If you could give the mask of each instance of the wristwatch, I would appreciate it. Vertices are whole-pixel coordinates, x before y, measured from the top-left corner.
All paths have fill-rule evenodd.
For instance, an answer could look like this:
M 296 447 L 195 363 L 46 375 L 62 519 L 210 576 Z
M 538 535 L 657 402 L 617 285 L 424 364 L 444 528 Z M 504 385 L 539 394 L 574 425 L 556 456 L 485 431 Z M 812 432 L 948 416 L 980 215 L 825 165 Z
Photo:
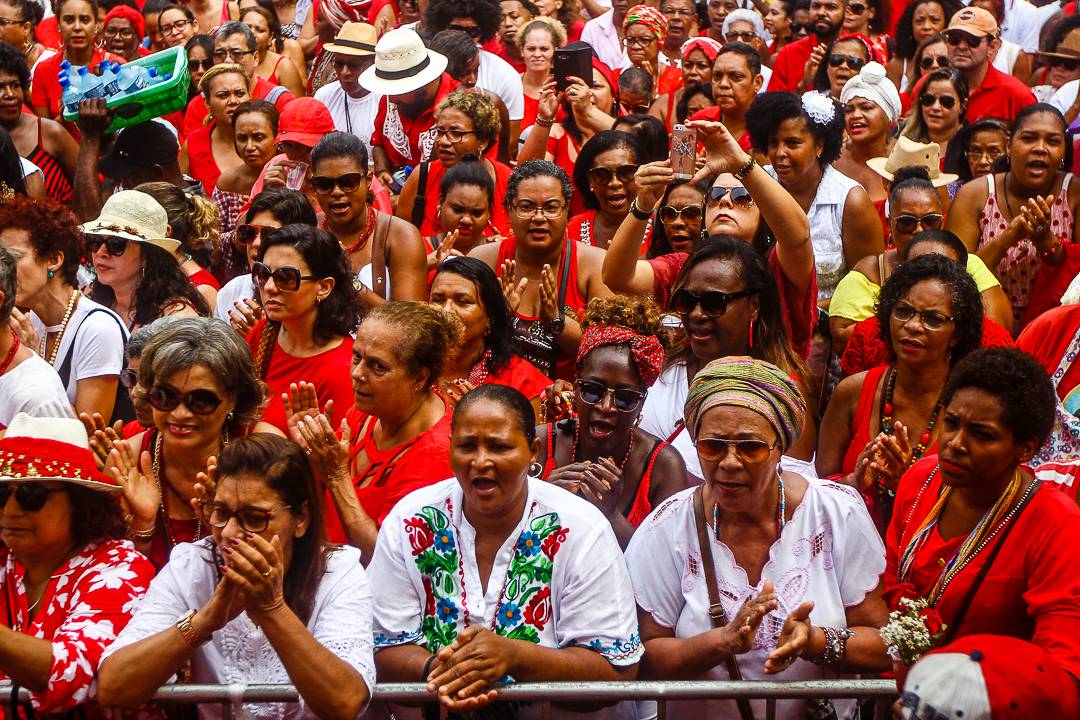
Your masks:
M 197 611 L 192 609 L 177 618 L 175 625 L 188 645 L 193 648 L 197 648 L 208 642 L 212 638 L 199 636 L 191 621 Z
M 545 323 L 546 329 L 553 337 L 559 336 L 565 328 L 565 320 L 561 315 L 556 317 L 556 318 Z

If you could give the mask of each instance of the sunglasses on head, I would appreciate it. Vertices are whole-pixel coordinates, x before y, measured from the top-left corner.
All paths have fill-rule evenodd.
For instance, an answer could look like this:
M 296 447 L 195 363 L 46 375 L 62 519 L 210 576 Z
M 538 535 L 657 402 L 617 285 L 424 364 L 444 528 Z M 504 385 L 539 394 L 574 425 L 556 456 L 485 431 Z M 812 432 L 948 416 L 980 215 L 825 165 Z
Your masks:
M 934 57 L 932 56 L 926 56 L 920 59 L 919 65 L 922 70 L 927 71 L 931 69 L 936 64 L 938 68 L 947 68 L 949 65 L 948 57 L 944 55 Z
M 276 288 L 280 291 L 294 292 L 299 289 L 301 281 L 318 279 L 313 275 L 303 275 L 298 268 L 291 266 L 282 266 L 273 271 L 265 264 L 261 262 L 254 262 L 251 272 L 255 285 L 260 288 L 264 287 L 269 279 L 273 278 Z
M 834 53 L 829 55 L 828 62 L 830 67 L 834 68 L 838 68 L 846 64 L 851 70 L 858 71 L 868 62 L 865 59 L 855 56 L 843 54 L 838 54 Z
M 335 186 L 340 187 L 343 192 L 348 193 L 355 192 L 367 177 L 367 173 L 348 173 L 338 177 L 320 176 L 311 176 L 311 185 L 317 193 L 326 195 L 332 193 Z
M 989 36 L 975 36 L 963 31 L 955 30 L 945 32 L 945 39 L 948 45 L 955 47 L 964 44 L 971 48 L 976 48 L 982 45 L 983 42 L 989 40 Z
M 951 109 L 955 107 L 957 102 L 956 97 L 948 94 L 938 95 L 929 92 L 925 92 L 920 98 L 920 105 L 923 107 L 932 107 L 935 103 L 939 102 L 944 109 Z
M 915 233 L 920 225 L 925 230 L 937 230 L 942 227 L 944 216 L 939 213 L 931 213 L 920 217 L 908 214 L 904 215 L 900 215 L 893 218 L 898 231 L 905 234 L 911 234 Z
M 1069 72 L 1075 72 L 1080 65 L 1080 58 L 1075 59 L 1055 57 L 1050 57 L 1050 67 L 1059 67 Z
M 754 205 L 754 201 L 748 190 L 741 186 L 731 187 L 715 186 L 710 189 L 706 199 L 707 205 L 715 205 L 720 203 L 724 197 L 730 195 L 730 200 L 732 204 L 743 208 L 748 208 Z
M 705 291 L 699 295 L 685 288 L 680 288 L 671 296 L 671 305 L 674 310 L 681 315 L 690 315 L 694 309 L 700 305 L 703 312 L 710 317 L 718 317 L 724 315 L 730 303 L 735 300 L 754 295 L 752 290 L 743 290 L 732 293 L 727 293 L 719 291 Z
M 8 484 L 2 484 L 0 488 L 0 508 L 6 506 L 10 497 L 14 494 L 16 502 L 24 511 L 33 512 L 41 510 L 45 505 L 50 494 L 65 491 L 60 488 L 48 488 L 38 484 L 22 484 L 13 488 Z
M 126 239 L 114 236 L 94 236 L 87 239 L 87 247 L 90 254 L 92 255 L 96 253 L 103 244 L 110 255 L 118 257 L 123 255 L 126 251 L 129 241 Z
M 174 410 L 182 403 L 188 410 L 197 415 L 208 415 L 213 413 L 220 405 L 223 400 L 210 390 L 202 389 L 197 389 L 181 394 L 168 386 L 153 385 L 147 394 L 147 400 L 152 408 L 161 412 L 170 412 Z
M 613 169 L 605 167 L 595 167 L 589 170 L 587 174 L 590 180 L 598 184 L 605 185 L 609 184 L 613 178 L 617 178 L 621 183 L 626 184 L 633 181 L 637 169 L 637 165 L 622 165 Z
M 265 226 L 249 224 L 241 224 L 236 227 L 234 236 L 236 243 L 245 246 L 249 245 L 266 232 L 277 228 L 269 226 Z
M 622 388 L 615 389 L 598 382 L 586 380 L 578 380 L 576 384 L 579 398 L 588 405 L 598 405 L 610 393 L 612 397 L 612 404 L 618 412 L 633 412 L 638 409 L 645 397 L 644 393 Z
M 700 221 L 704 212 L 700 205 L 691 205 L 680 209 L 670 205 L 666 205 L 660 208 L 659 214 L 662 221 L 667 222 L 674 222 L 677 218 L 682 217 L 684 221 L 690 223 Z
M 770 445 L 763 440 L 749 439 L 734 440 L 726 438 L 714 437 L 701 437 L 695 443 L 700 460 L 711 462 L 720 462 L 726 458 L 733 446 L 737 458 L 743 463 L 752 464 L 758 464 L 766 461 L 776 445 Z

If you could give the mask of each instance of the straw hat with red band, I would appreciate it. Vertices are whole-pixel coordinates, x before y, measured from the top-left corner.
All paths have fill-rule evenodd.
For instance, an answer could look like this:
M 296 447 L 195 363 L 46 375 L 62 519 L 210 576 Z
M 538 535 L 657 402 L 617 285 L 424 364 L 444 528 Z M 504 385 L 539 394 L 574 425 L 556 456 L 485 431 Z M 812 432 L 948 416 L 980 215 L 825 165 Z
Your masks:
M 9 426 L 4 437 L 0 439 L 0 483 L 36 481 L 68 482 L 99 491 L 116 493 L 120 491 L 119 485 L 111 478 L 99 471 L 89 446 L 85 428 L 80 421 L 72 418 L 34 417 L 24 413 L 18 413 Z

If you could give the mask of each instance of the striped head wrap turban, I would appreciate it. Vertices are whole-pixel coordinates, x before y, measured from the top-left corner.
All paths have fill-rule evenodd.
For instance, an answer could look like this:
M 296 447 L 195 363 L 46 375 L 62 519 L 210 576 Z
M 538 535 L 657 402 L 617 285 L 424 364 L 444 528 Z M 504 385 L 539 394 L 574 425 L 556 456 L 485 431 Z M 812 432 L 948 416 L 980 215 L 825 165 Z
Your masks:
M 700 370 L 691 383 L 684 410 L 685 423 L 692 436 L 696 438 L 701 419 L 707 410 L 719 406 L 734 406 L 748 409 L 759 414 L 767 420 L 777 434 L 783 451 L 791 447 L 798 437 L 805 418 L 806 404 L 798 385 L 786 374 L 773 364 L 748 357 L 725 357 L 713 361 Z
M 667 20 L 657 9 L 647 5 L 636 5 L 627 12 L 623 24 L 624 33 L 632 24 L 644 24 L 654 35 L 661 44 L 666 37 L 668 25 Z

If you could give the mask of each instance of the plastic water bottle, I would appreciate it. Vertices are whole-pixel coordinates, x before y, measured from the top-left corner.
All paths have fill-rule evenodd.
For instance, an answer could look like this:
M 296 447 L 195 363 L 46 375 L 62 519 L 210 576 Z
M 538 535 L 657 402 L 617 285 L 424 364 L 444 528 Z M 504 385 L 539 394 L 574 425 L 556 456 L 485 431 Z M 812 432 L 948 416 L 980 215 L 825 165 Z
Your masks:
M 106 97 L 110 97 L 118 93 L 120 89 L 119 85 L 118 64 L 107 62 L 102 62 L 100 66 L 100 75 L 103 84 Z
M 119 66 L 119 93 L 123 95 L 130 95 L 144 88 L 149 84 L 150 74 L 145 68 L 130 64 Z M 156 67 L 150 69 L 156 72 Z
M 71 79 L 62 73 L 59 81 L 62 91 L 62 103 L 68 113 L 77 113 L 79 108 L 79 103 L 82 97 L 78 87 L 73 84 Z
M 406 182 L 413 169 L 413 166 L 406 165 L 405 167 L 399 170 L 392 175 L 392 183 L 390 189 L 394 194 L 400 194 L 401 190 Z
M 81 99 L 92 99 L 105 97 L 105 87 L 102 78 L 89 72 L 88 68 L 84 67 L 78 67 L 79 87 Z

